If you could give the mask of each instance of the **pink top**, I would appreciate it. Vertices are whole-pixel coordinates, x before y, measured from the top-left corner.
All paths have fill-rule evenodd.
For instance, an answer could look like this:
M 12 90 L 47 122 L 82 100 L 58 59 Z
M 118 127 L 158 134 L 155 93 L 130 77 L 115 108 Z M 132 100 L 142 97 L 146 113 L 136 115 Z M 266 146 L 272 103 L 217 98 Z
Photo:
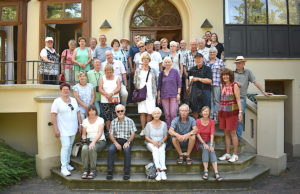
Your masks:
M 68 69 L 72 69 L 73 65 L 72 66 L 73 62 L 72 61 L 73 51 L 69 50 L 70 49 L 65 49 L 62 53 L 62 57 L 65 57 L 64 63 L 69 64 L 64 66 L 66 67 L 64 68 Z
M 213 135 L 214 135 L 215 131 L 215 121 L 211 119 L 210 118 L 207 126 L 202 125 L 201 120 L 199 119 L 196 120 L 196 125 L 198 129 L 198 134 L 200 134 L 200 135 L 203 140 L 203 141 L 208 142 L 210 141 L 210 136 Z

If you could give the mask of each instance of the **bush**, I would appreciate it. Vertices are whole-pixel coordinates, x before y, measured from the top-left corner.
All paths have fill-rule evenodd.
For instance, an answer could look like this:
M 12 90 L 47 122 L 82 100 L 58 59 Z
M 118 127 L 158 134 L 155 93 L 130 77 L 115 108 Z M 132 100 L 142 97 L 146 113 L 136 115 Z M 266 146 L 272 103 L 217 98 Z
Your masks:
M 36 175 L 35 166 L 35 158 L 31 156 L 30 156 L 23 152 L 19 152 L 15 150 L 0 140 L 0 191 L 4 189 L 4 187 L 10 185 L 18 183 L 21 179 L 25 178 L 29 178 L 34 176 Z

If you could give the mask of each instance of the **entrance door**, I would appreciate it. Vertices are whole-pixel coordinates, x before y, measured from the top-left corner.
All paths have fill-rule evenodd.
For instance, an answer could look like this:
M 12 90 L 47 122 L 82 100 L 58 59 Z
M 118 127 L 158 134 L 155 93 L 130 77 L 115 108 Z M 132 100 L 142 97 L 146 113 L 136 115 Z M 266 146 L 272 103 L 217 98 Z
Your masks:
M 140 35 L 144 39 L 159 40 L 162 38 L 166 38 L 170 41 L 173 40 L 179 42 L 182 38 L 182 24 L 180 15 L 176 7 L 167 0 L 153 0 L 149 1 L 147 0 L 143 0 L 137 7 L 132 16 L 131 21 L 130 27 L 131 33 L 131 41 L 135 35 Z

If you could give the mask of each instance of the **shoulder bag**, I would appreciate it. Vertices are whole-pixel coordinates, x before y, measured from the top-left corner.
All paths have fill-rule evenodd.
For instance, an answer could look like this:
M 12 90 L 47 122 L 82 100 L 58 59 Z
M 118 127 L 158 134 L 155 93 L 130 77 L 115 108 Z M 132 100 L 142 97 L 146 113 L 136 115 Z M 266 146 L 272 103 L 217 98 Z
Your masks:
M 144 87 L 140 89 L 136 89 L 133 91 L 132 100 L 134 103 L 141 102 L 145 100 L 146 100 L 147 94 L 147 83 L 150 71 L 151 71 L 151 68 L 149 68 L 148 75 L 147 73 L 146 83 Z

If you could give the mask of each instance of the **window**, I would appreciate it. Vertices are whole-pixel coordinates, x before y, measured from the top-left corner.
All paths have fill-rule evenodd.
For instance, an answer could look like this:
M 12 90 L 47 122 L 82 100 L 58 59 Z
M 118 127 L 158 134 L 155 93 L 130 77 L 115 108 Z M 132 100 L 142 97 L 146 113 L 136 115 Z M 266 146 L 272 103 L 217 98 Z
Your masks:
M 0 20 L 3 21 L 16 21 L 17 19 L 17 6 L 13 5 L 9 6 L 6 6 L 0 7 L 0 16 L 1 16 Z
M 243 55 L 247 57 L 269 57 L 273 58 L 300 57 L 300 51 L 297 46 L 300 45 L 300 39 L 299 35 L 300 29 L 300 0 L 224 0 L 225 16 L 224 20 L 225 24 L 225 38 L 224 36 L 226 49 L 225 56 L 228 57 L 234 57 L 238 55 Z
M 75 2 L 73 3 L 58 3 L 48 4 L 46 9 L 47 11 L 47 19 L 58 19 L 71 18 L 69 19 L 76 18 L 81 18 L 82 15 L 81 10 L 81 3 Z

